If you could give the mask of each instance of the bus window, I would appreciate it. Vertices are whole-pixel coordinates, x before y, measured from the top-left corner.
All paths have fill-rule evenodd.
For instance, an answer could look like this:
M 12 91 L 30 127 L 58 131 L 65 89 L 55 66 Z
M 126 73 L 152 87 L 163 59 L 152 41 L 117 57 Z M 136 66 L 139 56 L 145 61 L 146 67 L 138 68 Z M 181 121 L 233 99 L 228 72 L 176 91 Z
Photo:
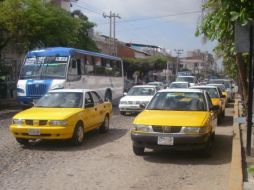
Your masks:
M 99 57 L 95 57 L 95 75 L 102 76 L 106 75 L 105 74 L 105 67 L 103 66 L 103 62 L 101 58 Z
M 87 75 L 94 75 L 94 62 L 92 61 L 94 61 L 92 56 L 86 56 L 85 72 Z
M 118 61 L 112 60 L 111 62 L 112 72 L 114 77 L 118 77 L 122 76 L 121 63 L 122 62 Z
M 110 60 L 106 59 L 105 60 L 105 75 L 109 76 L 113 76 L 113 70 L 110 63 Z

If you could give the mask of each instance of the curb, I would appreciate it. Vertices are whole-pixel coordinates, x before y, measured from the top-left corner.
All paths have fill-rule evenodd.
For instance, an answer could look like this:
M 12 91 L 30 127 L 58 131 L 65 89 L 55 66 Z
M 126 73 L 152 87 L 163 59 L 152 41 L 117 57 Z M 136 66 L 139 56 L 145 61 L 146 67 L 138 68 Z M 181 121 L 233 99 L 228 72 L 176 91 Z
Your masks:
M 242 146 L 240 132 L 240 126 L 238 123 L 234 122 L 233 125 L 233 130 L 232 149 L 232 157 L 229 174 L 229 182 L 228 189 L 231 190 L 243 190 L 243 186 L 242 159 L 242 154 L 241 150 Z M 239 117 L 239 111 L 238 107 L 239 99 L 237 99 L 235 100 L 234 109 L 234 120 Z

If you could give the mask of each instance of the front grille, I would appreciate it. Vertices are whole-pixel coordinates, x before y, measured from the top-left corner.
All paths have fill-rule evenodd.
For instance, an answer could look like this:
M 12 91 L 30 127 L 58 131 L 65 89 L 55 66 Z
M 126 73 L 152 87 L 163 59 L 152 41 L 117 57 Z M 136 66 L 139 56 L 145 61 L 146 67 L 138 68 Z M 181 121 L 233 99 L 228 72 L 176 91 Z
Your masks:
M 182 127 L 178 126 L 152 126 L 154 132 L 165 133 L 178 133 L 180 132 Z
M 46 134 L 34 135 L 30 135 L 27 133 L 22 133 L 20 134 L 26 136 L 30 136 L 43 137 L 50 137 L 52 135 L 50 134 Z
M 47 120 L 25 120 L 26 125 L 32 125 L 30 126 L 37 125 L 42 126 L 47 125 Z
M 26 125 L 33 125 L 33 120 L 25 120 Z
M 40 84 L 28 84 L 27 87 L 27 95 L 30 96 L 41 96 L 45 94 L 48 90 L 48 86 L 46 84 L 42 84 L 38 83 Z

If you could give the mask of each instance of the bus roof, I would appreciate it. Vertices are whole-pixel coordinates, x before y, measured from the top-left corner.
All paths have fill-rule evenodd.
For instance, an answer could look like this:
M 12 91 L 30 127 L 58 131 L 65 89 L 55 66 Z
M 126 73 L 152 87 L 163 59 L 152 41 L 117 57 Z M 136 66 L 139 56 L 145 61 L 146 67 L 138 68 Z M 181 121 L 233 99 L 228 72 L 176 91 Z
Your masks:
M 76 53 L 79 53 L 88 55 L 95 56 L 103 58 L 110 59 L 114 60 L 121 61 L 121 58 L 109 55 L 106 54 L 93 52 L 79 49 L 74 48 L 60 47 L 51 47 L 47 48 L 35 50 L 30 51 L 27 53 L 27 57 L 42 56 L 40 57 L 49 56 L 67 56 L 72 55 Z

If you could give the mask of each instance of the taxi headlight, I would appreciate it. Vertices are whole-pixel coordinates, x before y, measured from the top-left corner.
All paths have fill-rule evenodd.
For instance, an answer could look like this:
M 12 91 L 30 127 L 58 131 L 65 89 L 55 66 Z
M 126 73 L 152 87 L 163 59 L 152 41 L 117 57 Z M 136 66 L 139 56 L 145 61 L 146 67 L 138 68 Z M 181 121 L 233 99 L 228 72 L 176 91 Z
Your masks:
M 51 120 L 49 123 L 49 125 L 54 126 L 65 126 L 69 123 L 67 121 L 63 120 Z
M 207 131 L 207 127 L 182 127 L 181 132 L 182 133 L 188 134 L 192 134 L 205 133 Z
M 135 124 L 134 123 L 132 130 L 135 131 L 149 132 L 153 132 L 153 129 L 151 125 L 141 125 L 137 124 L 139 125 Z
M 24 121 L 23 119 L 14 119 L 13 118 L 12 123 L 17 125 L 21 125 L 25 122 Z

